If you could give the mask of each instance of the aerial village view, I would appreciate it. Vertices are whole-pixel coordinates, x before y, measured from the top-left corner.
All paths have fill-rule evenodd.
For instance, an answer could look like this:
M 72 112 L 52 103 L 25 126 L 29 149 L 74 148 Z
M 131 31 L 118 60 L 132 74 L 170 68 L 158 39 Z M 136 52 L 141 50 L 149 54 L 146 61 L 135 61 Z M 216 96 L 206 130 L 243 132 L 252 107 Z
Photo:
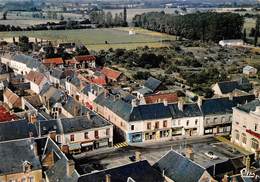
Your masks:
M 260 0 L 74 0 L 0 0 L 0 182 L 260 182 Z

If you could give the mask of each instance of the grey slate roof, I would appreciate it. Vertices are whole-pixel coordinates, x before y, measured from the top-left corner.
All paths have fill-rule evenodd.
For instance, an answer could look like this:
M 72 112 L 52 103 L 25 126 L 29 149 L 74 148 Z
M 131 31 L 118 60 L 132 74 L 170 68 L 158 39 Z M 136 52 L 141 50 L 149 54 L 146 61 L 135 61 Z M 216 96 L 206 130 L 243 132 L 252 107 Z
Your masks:
M 50 73 L 51 76 L 57 78 L 57 79 L 61 79 L 65 77 L 62 76 L 64 76 L 63 71 L 61 69 L 55 68 L 51 68 Z
M 229 99 L 228 97 L 223 98 L 207 99 L 203 100 L 203 102 L 201 108 L 203 115 L 220 114 L 232 113 L 232 108 L 237 106 L 239 104 L 243 104 L 250 101 L 254 100 L 255 96 L 253 95 L 244 95 L 246 96 L 241 96 L 233 97 L 233 99 Z
M 178 105 L 177 103 L 173 104 L 169 104 L 169 108 L 173 118 L 175 119 L 176 118 L 189 117 L 193 117 L 202 116 L 202 113 L 199 107 L 196 103 L 188 104 L 184 104 L 183 107 L 183 111 L 181 110 L 179 110 Z
M 145 105 L 139 105 L 135 107 L 131 107 L 133 106 L 128 102 L 123 99 L 125 98 L 115 98 L 117 97 L 109 94 L 106 98 L 105 94 L 101 93 L 94 101 L 94 102 L 100 105 L 105 106 L 111 110 L 119 116 L 126 121 L 130 122 L 133 121 L 146 120 L 155 119 L 170 118 L 171 114 L 169 108 L 161 103 Z
M 254 100 L 248 103 L 237 107 L 237 108 L 241 110 L 249 113 L 251 111 L 255 111 L 257 106 L 260 106 L 260 100 L 259 99 L 255 99 L 257 100 Z
M 160 86 L 162 82 L 161 81 L 156 79 L 152 77 L 149 77 L 148 80 L 145 81 L 144 86 L 145 87 L 149 89 L 153 92 Z
M 73 97 L 69 96 L 65 96 L 68 98 L 62 102 L 62 107 L 68 112 L 72 115 L 78 116 L 83 115 L 85 115 L 89 110 L 89 109 L 80 103 L 76 101 Z
M 237 81 L 225 81 L 223 82 L 219 82 L 218 84 L 220 89 L 223 94 L 226 94 L 232 92 L 234 90 L 239 88 L 239 85 Z
M 69 82 L 75 86 L 78 87 L 80 87 L 80 83 L 81 83 L 80 79 L 77 77 L 76 73 L 74 74 L 69 78 L 68 77 L 68 82 Z
M 165 107 L 163 103 L 155 103 L 157 104 L 141 105 L 136 106 L 138 107 L 133 107 L 129 120 L 132 121 L 147 120 L 156 119 L 171 118 L 171 113 L 167 105 Z
M 206 170 L 202 167 L 194 162 L 190 160 L 178 153 L 172 150 L 171 150 L 157 162 L 155 163 L 153 167 L 159 171 L 162 174 L 164 170 L 164 174 L 171 179 L 176 182 L 198 182 L 201 177 Z
M 225 94 L 230 93 L 236 89 L 245 90 L 243 91 L 248 91 L 252 89 L 252 85 L 246 78 L 242 77 L 237 80 L 231 81 L 227 81 L 219 82 L 218 85 L 222 93 Z
M 105 182 L 106 176 L 106 175 L 110 175 L 111 177 L 111 182 L 126 182 L 128 178 L 129 177 L 130 177 L 136 182 L 163 182 L 165 181 L 162 175 L 157 171 L 151 167 L 149 163 L 145 160 L 146 161 L 143 161 L 132 163 L 122 166 L 106 170 L 83 175 L 78 179 L 78 182 Z
M 65 118 L 54 120 L 48 120 L 40 121 L 36 123 L 37 130 L 38 132 L 40 131 L 41 132 L 41 136 L 47 135 L 48 133 L 52 131 L 56 131 L 57 134 L 63 134 L 86 130 L 91 129 L 103 127 L 111 125 L 110 123 L 98 115 L 92 112 L 91 111 L 91 116 L 90 121 L 86 116 L 82 116 L 71 118 Z
M 38 157 L 35 155 L 34 150 L 31 145 L 35 142 L 34 141 L 33 139 L 23 139 L 21 140 L 17 140 L 6 142 L 4 142 L 0 143 L 0 176 L 4 175 L 5 174 L 22 173 L 23 171 L 23 162 L 27 161 L 31 163 L 32 165 L 32 171 L 36 170 L 41 169 L 41 165 Z
M 36 128 L 25 119 L 20 119 L 22 120 L 11 121 L 5 122 L 1 122 L 0 125 L 0 142 L 2 141 L 6 141 L 20 139 L 29 138 L 29 134 L 31 131 L 33 135 L 36 136 Z
M 46 170 L 45 174 L 49 180 L 49 181 L 72 182 L 77 181 L 78 177 L 78 175 L 74 169 L 74 173 L 73 171 L 72 176 L 68 176 L 67 174 L 67 170 L 66 166 L 68 159 L 65 155 L 54 142 L 49 137 L 47 140 L 45 149 L 47 149 L 44 152 L 44 156 L 50 153 L 54 152 L 54 155 L 58 156 L 55 158 L 57 159 L 52 167 L 49 168 L 51 169 Z
M 30 56 L 22 54 L 17 54 L 19 55 L 15 55 L 11 58 L 14 60 L 18 62 L 26 64 L 27 66 L 28 67 L 32 69 L 33 69 L 33 68 L 38 70 L 42 72 L 44 72 L 46 69 L 46 67 L 38 60 Z

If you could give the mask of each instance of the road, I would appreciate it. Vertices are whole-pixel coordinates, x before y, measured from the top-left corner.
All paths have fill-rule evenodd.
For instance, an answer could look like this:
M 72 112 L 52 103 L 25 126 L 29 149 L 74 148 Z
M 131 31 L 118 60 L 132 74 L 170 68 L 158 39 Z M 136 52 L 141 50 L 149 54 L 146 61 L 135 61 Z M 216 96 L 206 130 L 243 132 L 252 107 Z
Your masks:
M 188 139 L 176 140 L 172 141 L 168 141 L 157 143 L 143 144 L 139 146 L 129 146 L 122 148 L 117 149 L 109 152 L 104 152 L 100 154 L 96 154 L 84 156 L 79 158 L 75 160 L 77 169 L 81 173 L 86 173 L 90 172 L 94 170 L 101 170 L 114 167 L 119 166 L 130 163 L 129 157 L 135 155 L 136 150 L 137 151 L 141 152 L 142 159 L 148 161 L 152 165 L 157 161 L 171 149 L 181 152 L 185 151 L 185 148 L 191 147 L 197 150 L 202 146 L 212 146 L 210 145 L 220 142 L 213 137 L 202 137 L 204 138 Z

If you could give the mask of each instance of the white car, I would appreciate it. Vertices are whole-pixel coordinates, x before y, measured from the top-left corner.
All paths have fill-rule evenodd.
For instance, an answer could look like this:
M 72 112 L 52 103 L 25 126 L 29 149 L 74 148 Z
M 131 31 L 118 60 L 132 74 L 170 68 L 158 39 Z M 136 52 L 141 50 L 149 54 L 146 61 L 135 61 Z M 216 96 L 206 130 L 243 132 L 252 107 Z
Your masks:
M 212 151 L 207 151 L 209 152 L 205 152 L 204 154 L 211 159 L 215 160 L 219 158 L 219 157 L 215 155 Z

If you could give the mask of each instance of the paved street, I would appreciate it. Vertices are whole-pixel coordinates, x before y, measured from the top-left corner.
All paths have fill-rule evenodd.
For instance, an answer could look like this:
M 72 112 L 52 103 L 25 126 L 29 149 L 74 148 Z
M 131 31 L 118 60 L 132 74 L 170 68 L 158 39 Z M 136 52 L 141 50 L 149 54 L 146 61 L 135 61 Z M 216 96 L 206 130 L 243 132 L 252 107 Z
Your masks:
M 80 172 L 90 172 L 94 170 L 100 170 L 114 167 L 119 166 L 126 164 L 131 163 L 129 157 L 135 155 L 136 150 L 140 152 L 143 160 L 148 160 L 151 165 L 152 165 L 171 149 L 176 150 L 181 153 L 185 154 L 187 147 L 192 147 L 194 154 L 194 161 L 204 166 L 208 166 L 213 162 L 218 162 L 231 158 L 237 157 L 242 155 L 240 152 L 231 147 L 224 144 L 213 137 L 205 138 L 190 139 L 171 141 L 167 141 L 162 143 L 152 144 L 147 144 L 140 146 L 129 146 L 122 148 L 116 149 L 112 152 L 103 153 L 98 155 L 85 156 L 77 160 L 77 167 Z M 207 157 L 204 153 L 209 151 L 213 151 L 219 158 L 219 159 L 213 161 Z

